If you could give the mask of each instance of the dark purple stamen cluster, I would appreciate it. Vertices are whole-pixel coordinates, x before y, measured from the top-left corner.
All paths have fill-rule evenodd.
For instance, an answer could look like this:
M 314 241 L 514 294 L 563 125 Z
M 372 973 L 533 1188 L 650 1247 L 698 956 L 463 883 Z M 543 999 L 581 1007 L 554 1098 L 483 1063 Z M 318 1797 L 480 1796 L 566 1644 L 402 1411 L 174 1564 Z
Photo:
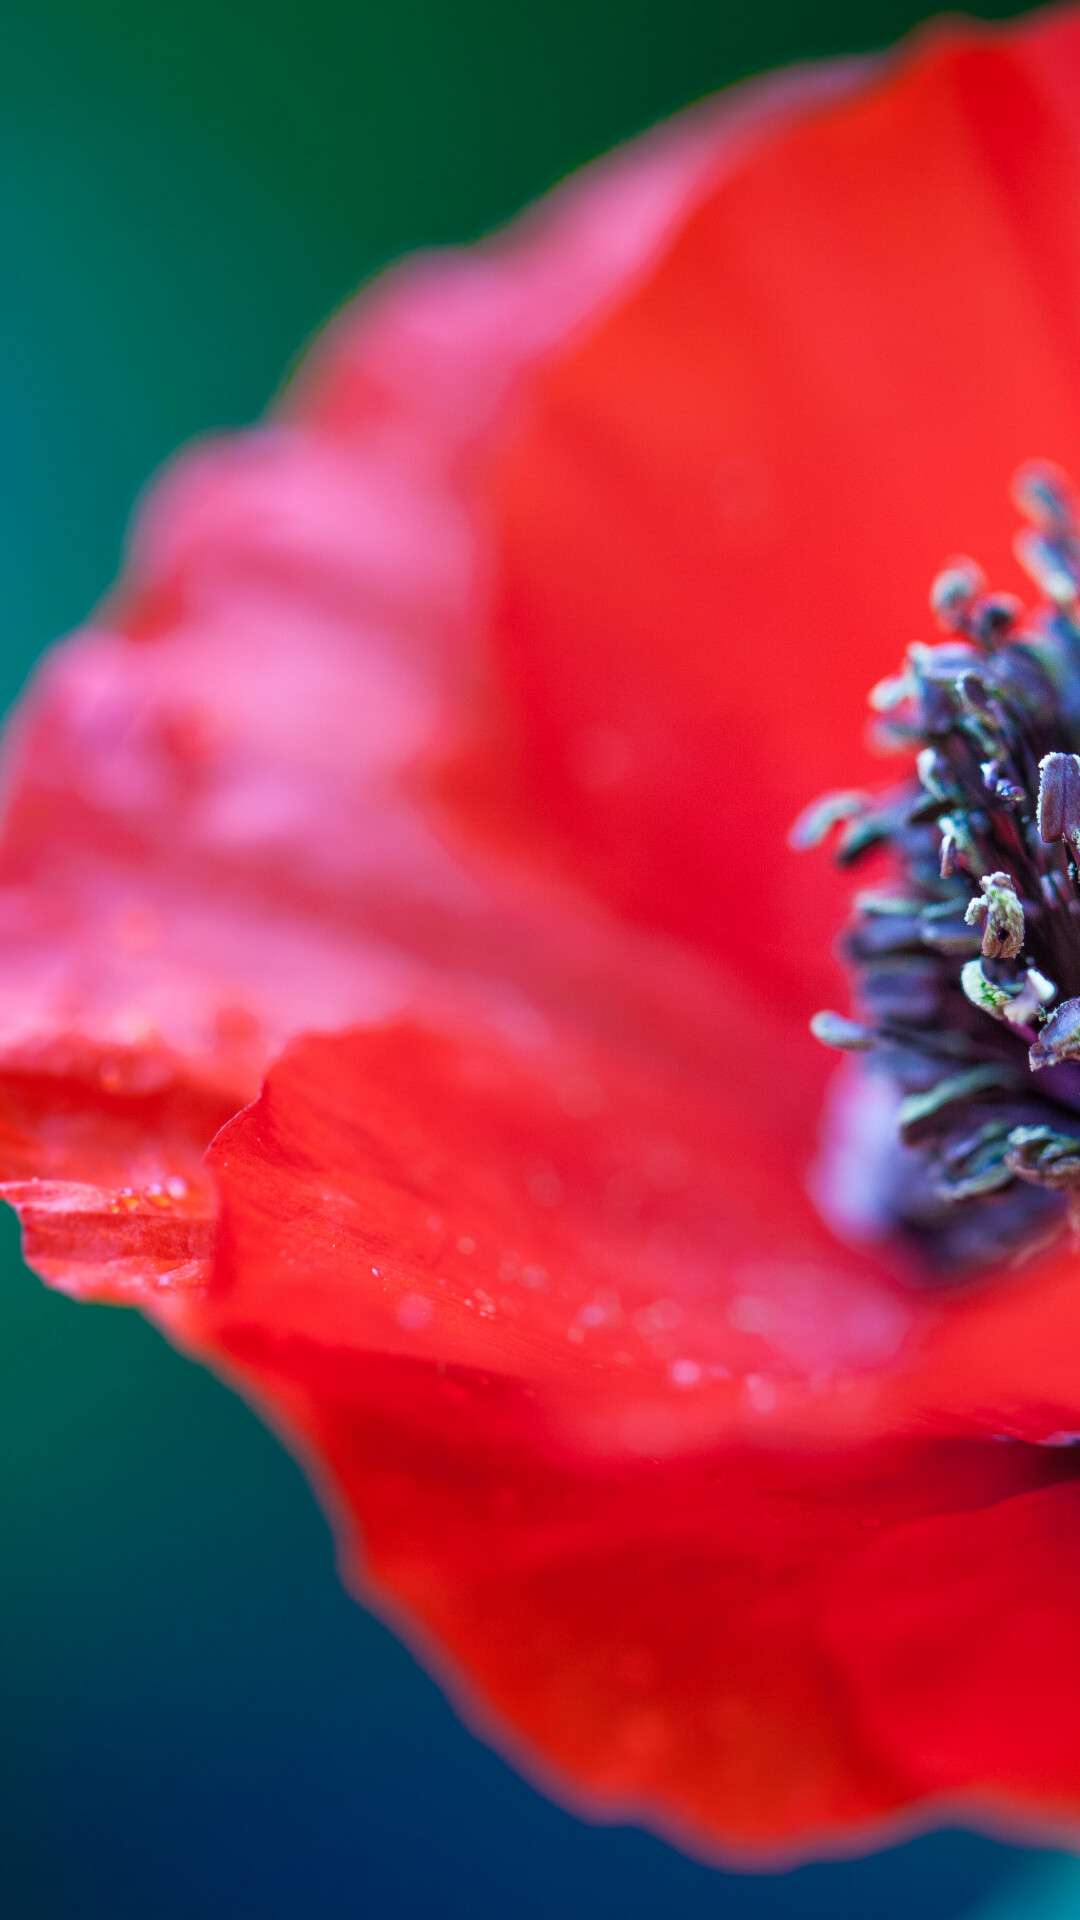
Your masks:
M 861 1181 L 871 1179 L 882 1229 L 914 1255 L 913 1272 L 944 1282 L 1037 1250 L 1070 1226 L 1080 1231 L 1080 523 L 1071 485 L 1056 468 L 1033 462 L 1017 474 L 1013 496 L 1029 524 L 1017 540 L 1017 554 L 1041 591 L 1040 604 L 1030 612 L 1009 595 L 989 594 L 974 562 L 955 561 L 937 578 L 930 601 L 948 639 L 911 648 L 903 671 L 871 692 L 879 744 L 916 752 L 918 779 L 882 794 L 833 793 L 809 808 L 794 828 L 793 843 L 804 848 L 834 834 L 837 861 L 850 866 L 883 849 L 892 855 L 893 885 L 857 896 L 842 950 L 854 973 L 857 1018 L 821 1012 L 811 1025 L 823 1043 L 861 1056 L 860 1073 L 876 1077 L 876 1113 L 885 1093 L 894 1103 L 896 1124 L 888 1141 L 867 1139 Z

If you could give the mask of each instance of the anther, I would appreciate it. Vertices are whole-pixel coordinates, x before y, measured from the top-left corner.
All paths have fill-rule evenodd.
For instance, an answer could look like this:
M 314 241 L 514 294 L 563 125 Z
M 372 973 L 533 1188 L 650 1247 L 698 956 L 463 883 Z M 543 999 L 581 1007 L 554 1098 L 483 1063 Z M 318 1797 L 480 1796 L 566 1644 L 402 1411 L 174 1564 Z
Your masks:
M 1015 959 L 1024 945 L 1025 927 L 1024 915 L 1013 878 L 1008 872 L 1000 871 L 985 876 L 979 881 L 983 898 L 972 898 L 965 912 L 965 923 L 971 927 L 982 927 L 982 957 L 990 959 Z
M 980 959 L 972 959 L 961 968 L 960 983 L 964 994 L 972 1005 L 1015 1028 L 1027 1028 L 1044 1007 L 1054 999 L 1057 990 L 1053 983 L 1035 969 L 1029 968 L 1014 979 L 1000 982 L 988 976 Z
M 820 1043 L 832 1049 L 861 1052 L 869 1050 L 878 1044 L 879 1037 L 875 1029 L 828 1010 L 824 1010 L 815 1014 L 810 1021 L 810 1032 Z
M 1018 1126 L 1010 1132 L 1004 1160 L 1009 1172 L 1032 1184 L 1058 1189 L 1076 1189 L 1080 1184 L 1080 1136 L 1059 1132 L 1047 1125 Z
M 970 615 L 972 635 L 989 648 L 999 644 L 1013 632 L 1023 614 L 1023 605 L 1017 597 L 1006 593 L 980 596 Z
M 1032 526 L 1018 535 L 1014 545 L 1018 560 L 1049 600 L 1058 605 L 1071 605 L 1080 590 L 1080 544 L 1078 540 L 1077 503 L 1069 478 L 1051 462 L 1030 461 L 1019 469 L 1013 480 L 1013 499 Z
M 1032 460 L 1022 464 L 1013 477 L 1011 493 L 1014 504 L 1039 532 L 1052 536 L 1059 536 L 1075 531 L 1077 518 L 1074 492 L 1069 478 L 1062 469 L 1050 461 Z
M 890 713 L 912 698 L 916 691 L 915 683 L 909 672 L 904 674 L 887 676 L 875 684 L 868 697 L 869 704 L 874 711 L 880 713 Z
M 1038 821 L 1041 838 L 1046 844 L 1065 841 L 1076 851 L 1080 845 L 1080 757 L 1073 753 L 1055 752 L 1044 756 L 1039 765 Z
M 985 575 L 977 563 L 966 556 L 961 556 L 948 564 L 936 577 L 931 587 L 930 605 L 941 627 L 947 632 L 966 632 L 974 604 L 986 585 Z
M 1070 606 L 1077 598 L 1080 591 L 1080 579 L 1074 558 L 1065 548 L 1032 531 L 1023 531 L 1015 538 L 1014 549 L 1018 560 L 1030 577 L 1051 602 L 1059 606 Z
M 986 870 L 975 839 L 963 814 L 941 814 L 938 822 L 941 832 L 939 871 L 941 879 L 952 878 L 962 870 L 972 878 L 979 878 Z
M 927 1091 L 907 1095 L 900 1104 L 898 1115 L 898 1128 L 901 1139 L 907 1144 L 916 1144 L 932 1128 L 944 1111 L 996 1090 L 1015 1091 L 1018 1075 L 1006 1064 L 982 1064 L 939 1080 L 935 1086 Z
M 1080 1060 L 1080 998 L 1072 998 L 1065 1001 L 1046 1022 L 1029 1052 L 1029 1062 L 1033 1072 L 1045 1067 Z
M 927 747 L 919 752 L 916 757 L 916 771 L 921 784 L 926 791 L 936 798 L 946 799 L 948 793 L 947 776 L 947 766 L 940 753 L 933 747 Z
M 833 828 L 857 817 L 866 810 L 868 802 L 867 796 L 859 790 L 833 791 L 821 796 L 804 808 L 789 831 L 789 844 L 794 850 L 803 851 L 818 845 L 826 839 Z

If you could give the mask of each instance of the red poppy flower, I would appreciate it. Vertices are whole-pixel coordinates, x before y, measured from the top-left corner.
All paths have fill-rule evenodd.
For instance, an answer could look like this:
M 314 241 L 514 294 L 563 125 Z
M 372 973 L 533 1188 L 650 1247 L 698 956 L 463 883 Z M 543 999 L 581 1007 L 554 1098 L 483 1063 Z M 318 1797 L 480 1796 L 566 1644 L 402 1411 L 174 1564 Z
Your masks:
M 304 1458 L 338 1518 L 346 1577 L 393 1617 L 489 1732 L 574 1803 L 657 1821 L 696 1844 L 753 1850 L 868 1842 L 893 1817 L 967 1816 L 1071 1824 L 1080 1812 L 1080 1476 L 1080 1285 L 1068 1246 L 949 1291 L 900 1286 L 888 1249 L 842 1239 L 807 1194 L 830 1067 L 806 1023 L 844 990 L 832 949 L 850 884 L 787 848 L 790 819 L 822 786 L 883 779 L 862 743 L 866 690 L 926 627 L 925 590 L 943 555 L 962 545 L 1015 585 L 1007 476 L 1033 452 L 1080 469 L 1080 16 L 1065 10 L 1003 32 L 957 23 L 923 33 L 896 57 L 785 76 L 695 112 L 573 181 L 505 240 L 398 269 L 335 322 L 266 426 L 187 456 L 147 502 L 116 598 L 41 668 L 10 733 L 0 893 L 0 1169 L 38 1272 L 74 1294 L 135 1304 L 245 1392 Z

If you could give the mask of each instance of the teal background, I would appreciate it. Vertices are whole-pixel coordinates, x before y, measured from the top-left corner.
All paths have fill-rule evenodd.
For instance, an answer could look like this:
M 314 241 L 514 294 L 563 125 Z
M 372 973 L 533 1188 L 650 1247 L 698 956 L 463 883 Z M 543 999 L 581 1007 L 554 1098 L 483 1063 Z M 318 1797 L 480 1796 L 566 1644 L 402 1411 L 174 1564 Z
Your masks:
M 20 1266 L 12 1221 L 0 1230 L 0 1907 L 15 1920 L 475 1920 L 657 1920 L 980 1916 L 1011 1920 L 1080 1914 L 1080 1879 L 1072 1864 L 955 1833 L 931 1837 L 868 1861 L 761 1878 L 717 1874 L 631 1829 L 593 1829 L 546 1803 L 464 1731 L 406 1653 L 336 1586 L 327 1531 L 297 1470 L 244 1407 L 128 1313 L 74 1306 L 40 1287 Z M 478 235 L 590 155 L 720 84 L 785 60 L 884 44 L 920 16 L 906 4 L 707 4 L 700 0 L 33 0 L 0 0 L 0 695 L 10 700 L 41 645 L 80 617 L 112 577 L 131 500 L 157 464 L 188 436 L 257 415 L 312 328 L 366 276 L 402 249 Z

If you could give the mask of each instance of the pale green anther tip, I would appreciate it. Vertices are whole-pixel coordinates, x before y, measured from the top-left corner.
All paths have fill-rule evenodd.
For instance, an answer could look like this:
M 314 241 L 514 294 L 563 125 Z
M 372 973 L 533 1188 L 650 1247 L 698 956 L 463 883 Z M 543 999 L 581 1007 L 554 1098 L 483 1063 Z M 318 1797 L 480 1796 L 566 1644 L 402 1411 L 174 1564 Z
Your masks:
M 971 959 L 961 969 L 961 987 L 970 1003 L 995 1018 L 1017 1027 L 1026 1026 L 1055 996 L 1058 988 L 1034 968 L 1028 970 L 1021 981 L 1005 987 L 987 978 L 981 959 Z
M 898 1131 L 905 1144 L 911 1144 L 910 1137 L 948 1106 L 965 1101 L 993 1089 L 1012 1089 L 1018 1079 L 1014 1069 L 1004 1062 L 993 1062 L 978 1065 L 944 1077 L 928 1090 L 908 1094 L 901 1100 L 897 1114 Z
M 946 790 L 938 774 L 939 755 L 933 745 L 920 750 L 916 757 L 916 770 L 920 783 L 928 794 L 938 798 L 945 798 Z
M 1080 1188 L 1080 1138 L 1074 1135 L 1061 1133 L 1046 1125 L 1013 1127 L 1008 1137 L 1005 1163 L 1011 1173 L 1032 1184 L 1068 1192 Z
M 830 1010 L 822 1010 L 813 1015 L 809 1024 L 812 1035 L 822 1044 L 832 1049 L 860 1052 L 869 1050 L 876 1044 L 878 1036 L 873 1029 Z
M 1002 1009 L 1009 998 L 985 976 L 980 958 L 966 962 L 961 971 L 961 988 L 971 1004 L 997 1018 L 1003 1017 Z
M 1078 584 L 1076 578 L 1063 562 L 1051 541 L 1039 533 L 1022 530 L 1013 542 L 1015 557 L 1048 600 L 1061 607 L 1070 607 L 1078 598 Z
M 942 627 L 947 631 L 955 631 L 961 627 L 974 602 L 986 585 L 985 576 L 979 564 L 966 556 L 959 556 L 939 572 L 932 584 L 930 595 L 930 606 Z
M 923 899 L 912 896 L 892 895 L 872 890 L 857 892 L 853 903 L 856 914 L 883 917 L 916 917 L 925 911 L 926 904 Z M 953 903 L 948 901 L 945 905 L 948 912 L 954 911 Z
M 916 684 L 910 674 L 890 675 L 876 683 L 868 695 L 868 703 L 873 711 L 881 713 L 891 712 L 902 705 L 916 693 Z
M 1025 931 L 1024 913 L 1012 876 L 1006 872 L 999 871 L 983 876 L 980 881 L 981 897 L 974 897 L 966 907 L 964 918 L 968 926 L 982 928 L 982 958 L 1001 959 L 1015 959 L 1020 953 L 1024 943 Z
M 793 850 L 804 851 L 820 844 L 833 829 L 862 813 L 867 805 L 867 794 L 856 790 L 844 790 L 824 794 L 802 810 L 789 831 L 788 842 Z
M 1075 530 L 1076 522 L 1075 490 L 1068 474 L 1053 461 L 1036 458 L 1024 461 L 1016 470 L 1011 481 L 1010 494 L 1014 504 L 1035 527 L 1044 534 L 1067 533 Z
M 974 878 L 980 878 L 986 871 L 977 844 L 962 814 L 953 815 L 942 814 L 938 822 L 941 833 L 940 873 L 942 878 L 952 878 L 961 865 Z
M 1080 998 L 1073 997 L 1064 1001 L 1047 1020 L 1029 1051 L 1029 1063 L 1032 1071 L 1038 1071 L 1045 1067 L 1080 1060 Z

